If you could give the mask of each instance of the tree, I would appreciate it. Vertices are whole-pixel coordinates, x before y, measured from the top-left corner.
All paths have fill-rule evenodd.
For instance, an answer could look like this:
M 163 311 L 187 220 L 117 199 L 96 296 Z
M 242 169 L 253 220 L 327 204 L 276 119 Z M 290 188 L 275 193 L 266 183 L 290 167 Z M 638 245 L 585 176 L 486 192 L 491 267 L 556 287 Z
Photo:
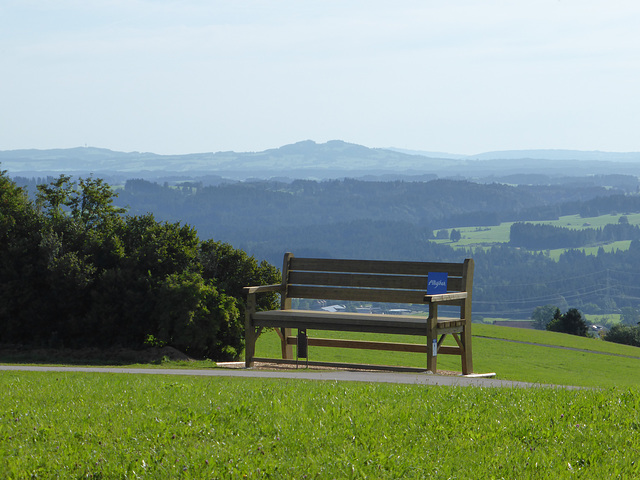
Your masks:
M 461 240 L 461 233 L 459 230 L 453 229 L 452 229 L 450 233 L 450 240 L 453 242 L 457 242 Z
M 121 225 L 116 233 L 122 244 L 128 267 L 133 268 L 141 274 L 149 273 L 151 276 L 163 278 L 168 275 L 187 270 L 196 270 L 200 268 L 197 264 L 197 255 L 200 242 L 195 229 L 188 225 L 157 221 L 151 213 L 147 215 L 127 217 L 125 223 Z
M 244 348 L 243 335 L 243 319 L 241 320 L 233 298 L 218 292 L 216 288 L 196 273 L 180 273 L 171 275 L 161 282 L 156 292 L 157 295 L 153 317 L 157 319 L 157 329 L 154 334 L 155 338 L 184 352 L 195 357 L 204 357 L 225 360 L 230 360 L 238 357 Z
M 53 219 L 58 219 L 64 215 L 64 208 L 70 207 L 72 195 L 74 191 L 74 184 L 71 180 L 70 176 L 61 174 L 58 179 L 54 180 L 47 185 L 43 184 L 37 186 L 36 205 L 39 209 L 43 209 L 48 216 Z
M 74 196 L 71 200 L 71 215 L 80 221 L 87 228 L 100 227 L 119 218 L 119 215 L 125 213 L 126 209 L 119 207 L 113 205 L 114 198 L 118 196 L 103 179 L 97 179 L 91 178 L 85 179 L 79 178 L 79 185 L 80 189 L 74 192 Z
M 78 184 L 71 181 L 71 177 L 67 175 L 60 175 L 59 178 L 46 185 L 38 185 L 37 199 L 36 203 L 39 208 L 43 209 L 50 218 L 58 220 L 67 214 L 84 225 L 85 229 L 95 228 L 115 219 L 121 214 L 125 212 L 124 208 L 114 206 L 113 201 L 117 195 L 104 180 L 91 178 L 85 179 L 80 178 Z
M 546 330 L 549 323 L 555 318 L 556 314 L 560 316 L 560 310 L 556 306 L 552 305 L 546 305 L 544 306 L 539 306 L 535 308 L 531 316 L 534 323 L 535 328 L 539 330 Z
M 561 314 L 559 308 L 556 312 L 552 321 L 547 326 L 547 330 L 579 336 L 587 337 L 588 326 L 581 313 L 576 308 L 570 308 L 565 314 Z
M 158 304 L 164 301 L 162 292 L 166 293 L 168 277 L 194 274 L 199 277 L 201 268 L 197 260 L 199 241 L 195 229 L 187 225 L 156 221 L 152 214 L 128 217 L 113 230 L 111 235 L 101 243 L 105 269 L 98 273 L 92 293 L 92 299 L 86 321 L 95 332 L 92 340 L 104 346 L 118 344 L 133 347 L 141 346 L 149 334 L 169 343 L 167 337 L 160 337 L 158 331 L 159 327 Z M 175 302 L 171 308 L 178 312 L 188 311 L 195 316 L 199 315 L 191 306 L 199 307 L 199 296 L 209 295 L 206 289 L 193 288 L 195 304 L 185 296 L 169 295 Z M 198 282 L 189 277 L 192 284 Z M 194 352 L 202 350 L 194 347 Z
M 203 268 L 202 274 L 205 279 L 212 280 L 214 285 L 221 291 L 235 298 L 242 318 L 244 318 L 246 296 L 243 290 L 245 286 L 276 284 L 281 282 L 280 272 L 265 260 L 258 264 L 257 260 L 252 256 L 247 255 L 244 251 L 234 248 L 228 243 L 217 242 L 210 240 L 201 243 L 198 254 L 199 261 Z M 258 296 L 257 303 L 258 310 L 272 310 L 278 308 L 278 295 L 274 293 L 267 293 Z
M 621 310 L 621 323 L 625 325 L 634 326 L 640 324 L 640 316 L 639 311 L 632 307 L 623 307 Z
M 21 343 L 42 331 L 46 323 L 46 311 L 42 307 L 42 297 L 46 287 L 43 273 L 45 259 L 40 250 L 42 221 L 26 192 L 9 179 L 5 171 L 0 171 L 0 343 Z

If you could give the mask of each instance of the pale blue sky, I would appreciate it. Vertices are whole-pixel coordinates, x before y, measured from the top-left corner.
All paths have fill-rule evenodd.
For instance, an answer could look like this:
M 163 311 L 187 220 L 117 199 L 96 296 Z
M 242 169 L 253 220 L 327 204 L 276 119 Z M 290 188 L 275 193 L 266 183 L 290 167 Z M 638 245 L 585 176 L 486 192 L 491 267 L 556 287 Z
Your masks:
M 337 139 L 373 147 L 389 147 L 471 154 L 494 150 L 545 148 L 640 152 L 640 2 L 607 0 L 435 1 L 370 1 L 50 0 L 0 0 L 0 150 L 27 148 L 62 148 L 86 145 L 125 151 L 149 151 L 168 154 L 231 150 L 256 151 L 308 139 L 320 142 Z

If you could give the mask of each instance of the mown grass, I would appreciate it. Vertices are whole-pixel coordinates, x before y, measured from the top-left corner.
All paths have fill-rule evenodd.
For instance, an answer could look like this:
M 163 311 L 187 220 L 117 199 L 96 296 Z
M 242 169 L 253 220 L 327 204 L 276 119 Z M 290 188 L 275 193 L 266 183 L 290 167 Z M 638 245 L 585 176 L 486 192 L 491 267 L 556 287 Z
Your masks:
M 5 394 L 0 398 L 0 470 L 3 478 L 165 478 L 588 478 L 634 478 L 640 475 L 640 392 L 636 390 L 495 389 L 275 380 L 65 373 L 0 372 L 0 387 Z
M 474 371 L 478 373 L 494 373 L 501 379 L 550 384 L 595 387 L 633 387 L 640 384 L 640 348 L 627 346 L 590 338 L 584 338 L 559 333 L 477 324 L 473 324 L 473 353 Z M 309 351 L 309 360 L 314 361 L 356 363 L 375 365 L 390 365 L 426 368 L 426 354 L 319 347 L 310 346 Z M 309 335 L 314 337 L 384 340 L 411 343 L 427 342 L 425 337 L 393 336 L 344 332 L 309 331 Z M 275 332 L 264 332 L 257 342 L 256 355 L 260 357 L 280 358 L 279 338 Z M 439 355 L 438 369 L 460 372 L 461 368 L 459 356 Z
M 215 368 L 217 363 L 209 359 L 198 360 L 190 359 L 184 355 L 179 354 L 186 359 L 172 359 L 169 355 L 151 354 L 147 351 L 128 350 L 123 354 L 117 349 L 113 350 L 87 349 L 83 350 L 65 349 L 38 349 L 32 350 L 25 348 L 13 349 L 5 348 L 0 350 L 0 363 L 8 365 L 64 365 L 102 367 L 110 367 L 117 366 L 125 368 L 180 368 L 184 369 L 203 368 Z

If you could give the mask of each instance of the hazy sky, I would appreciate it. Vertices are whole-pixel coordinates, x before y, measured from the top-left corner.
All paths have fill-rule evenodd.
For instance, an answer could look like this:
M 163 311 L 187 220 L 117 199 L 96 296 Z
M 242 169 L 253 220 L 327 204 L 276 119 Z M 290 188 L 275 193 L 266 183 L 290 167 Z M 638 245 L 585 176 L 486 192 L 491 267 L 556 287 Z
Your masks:
M 320 142 L 337 139 L 373 147 L 390 147 L 469 154 L 495 150 L 542 148 L 618 151 L 640 151 L 640 3 L 636 0 L 387 1 L 97 0 L 0 0 L 0 150 L 27 148 L 62 148 L 86 145 L 125 151 L 148 151 L 165 154 L 231 150 L 256 151 L 308 139 Z

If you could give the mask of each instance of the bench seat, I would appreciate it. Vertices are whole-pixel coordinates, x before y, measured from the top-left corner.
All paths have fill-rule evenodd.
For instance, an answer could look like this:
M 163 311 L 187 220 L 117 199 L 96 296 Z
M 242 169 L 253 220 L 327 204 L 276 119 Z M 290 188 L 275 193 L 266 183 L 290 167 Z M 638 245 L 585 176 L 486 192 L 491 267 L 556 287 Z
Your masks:
M 253 316 L 254 325 L 260 327 L 271 327 L 341 331 L 357 331 L 375 333 L 427 336 L 427 318 L 402 315 L 378 314 L 298 310 L 291 310 L 277 310 L 256 312 Z M 452 329 L 449 333 L 460 332 L 465 322 L 458 318 L 437 318 L 437 328 L 443 333 L 447 330 Z

